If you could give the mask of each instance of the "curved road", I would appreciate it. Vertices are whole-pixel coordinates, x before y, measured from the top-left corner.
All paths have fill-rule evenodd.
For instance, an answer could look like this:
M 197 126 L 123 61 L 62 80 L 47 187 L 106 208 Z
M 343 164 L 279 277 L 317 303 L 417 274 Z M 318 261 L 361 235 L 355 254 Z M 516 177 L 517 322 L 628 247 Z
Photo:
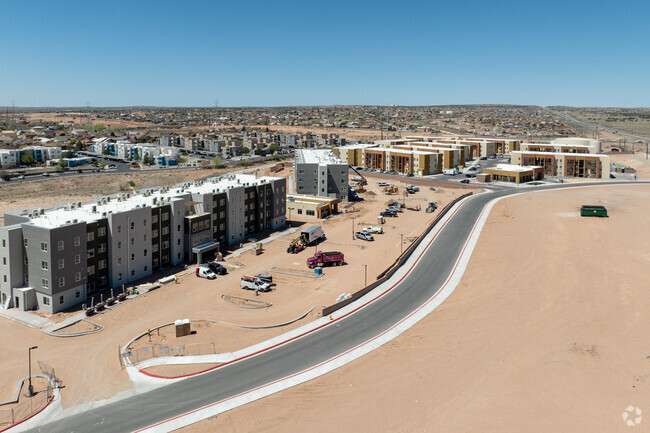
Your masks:
M 380 334 L 415 310 L 440 290 L 454 266 L 471 230 L 485 206 L 490 200 L 515 192 L 524 192 L 517 188 L 506 188 L 492 193 L 475 196 L 463 204 L 440 232 L 418 263 L 399 285 L 383 296 L 355 313 L 290 343 L 199 376 L 194 376 L 167 386 L 56 421 L 29 431 L 55 433 L 63 433 L 91 431 L 95 433 L 119 433 L 137 430 L 255 388 L 304 370 L 342 353 Z M 551 188 L 571 187 L 576 185 L 563 184 Z M 523 191 L 539 190 L 545 187 L 533 187 Z

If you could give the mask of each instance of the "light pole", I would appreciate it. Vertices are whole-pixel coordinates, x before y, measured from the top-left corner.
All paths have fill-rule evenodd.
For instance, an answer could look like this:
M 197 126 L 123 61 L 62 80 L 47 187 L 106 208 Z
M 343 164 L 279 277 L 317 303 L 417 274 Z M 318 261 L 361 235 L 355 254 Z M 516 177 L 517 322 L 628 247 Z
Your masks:
M 353 216 L 352 221 L 352 240 L 356 239 L 355 238 L 355 229 L 354 222 L 355 224 L 355 219 Z
M 31 397 L 34 396 L 33 388 L 31 378 L 32 377 L 31 372 L 31 350 L 36 349 L 39 347 L 37 346 L 33 346 L 28 349 L 28 360 L 29 372 L 28 381 L 29 379 L 28 388 L 28 392 L 27 397 Z
M 364 287 L 367 286 L 367 264 L 362 264 L 362 265 L 364 268 Z
M 404 253 L 403 252 L 403 234 L 400 233 L 400 254 Z

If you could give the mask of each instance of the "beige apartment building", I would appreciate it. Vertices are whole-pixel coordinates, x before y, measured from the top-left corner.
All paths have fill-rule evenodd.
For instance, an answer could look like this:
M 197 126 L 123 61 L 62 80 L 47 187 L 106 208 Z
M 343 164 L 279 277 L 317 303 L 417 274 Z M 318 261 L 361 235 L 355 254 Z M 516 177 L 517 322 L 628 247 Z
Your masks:
M 554 176 L 568 178 L 603 179 L 609 179 L 610 175 L 611 165 L 609 156 L 600 154 L 582 153 L 547 152 L 541 151 L 516 151 L 511 153 L 511 164 L 522 166 L 542 166 L 545 176 Z
M 516 183 L 524 183 L 536 180 L 540 180 L 544 178 L 544 168 L 537 166 L 522 166 L 510 164 L 498 164 L 492 167 L 483 169 L 483 174 L 489 176 L 483 181 L 498 181 Z

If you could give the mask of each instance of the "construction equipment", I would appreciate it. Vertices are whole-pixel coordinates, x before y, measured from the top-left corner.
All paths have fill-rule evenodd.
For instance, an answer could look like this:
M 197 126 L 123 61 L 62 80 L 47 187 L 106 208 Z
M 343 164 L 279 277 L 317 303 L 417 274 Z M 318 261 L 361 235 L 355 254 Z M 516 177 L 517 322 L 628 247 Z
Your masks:
M 287 253 L 295 254 L 305 249 L 305 245 L 302 241 L 301 237 L 296 237 L 298 238 L 293 239 L 287 249 Z
M 325 235 L 323 231 L 321 226 L 312 226 L 300 232 L 300 236 L 292 240 L 287 250 L 288 254 L 289 253 L 295 254 L 303 250 L 308 246 L 318 243 L 321 239 L 325 239 Z
M 437 207 L 437 202 L 429 202 L 428 206 L 426 210 L 427 213 L 431 213 L 434 212 Z
M 391 185 L 383 188 L 383 192 L 388 195 L 398 194 L 398 187 L 394 185 Z
M 368 183 L 365 177 L 358 172 L 353 166 L 349 165 L 350 170 L 351 169 L 357 174 L 358 178 L 358 179 L 353 178 L 352 180 L 356 180 L 358 186 L 361 187 L 362 187 L 368 184 Z

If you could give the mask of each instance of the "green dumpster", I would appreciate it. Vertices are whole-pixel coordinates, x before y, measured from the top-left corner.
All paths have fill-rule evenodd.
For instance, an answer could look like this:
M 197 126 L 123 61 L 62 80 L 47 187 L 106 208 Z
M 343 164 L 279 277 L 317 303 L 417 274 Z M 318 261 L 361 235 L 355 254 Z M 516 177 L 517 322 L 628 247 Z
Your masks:
M 607 209 L 603 206 L 599 205 L 583 205 L 580 212 L 582 217 L 594 216 L 595 217 L 608 217 L 607 213 Z

